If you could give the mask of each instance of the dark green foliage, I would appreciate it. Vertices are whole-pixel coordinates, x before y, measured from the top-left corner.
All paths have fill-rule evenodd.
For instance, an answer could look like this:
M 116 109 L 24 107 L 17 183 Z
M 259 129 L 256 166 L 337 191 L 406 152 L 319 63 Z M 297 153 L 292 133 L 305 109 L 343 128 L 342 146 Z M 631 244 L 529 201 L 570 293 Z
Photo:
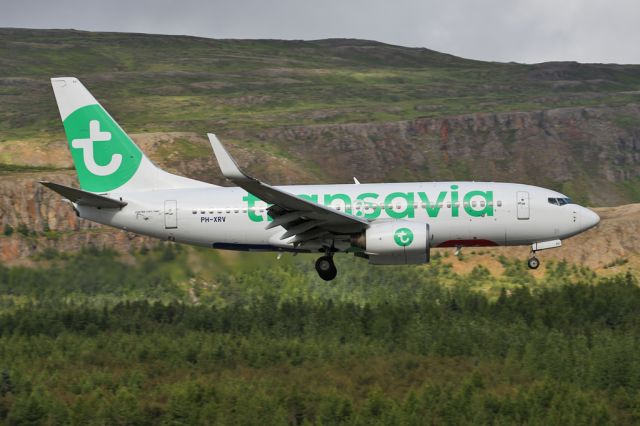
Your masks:
M 1 374 L 0 377 L 0 396 L 4 397 L 7 393 L 9 393 L 13 392 L 13 386 L 10 375 L 9 371 L 6 369 L 4 369 Z
M 14 233 L 14 229 L 11 225 L 7 224 L 4 227 L 3 234 L 6 236 L 10 236 Z
M 157 266 L 155 257 L 148 257 L 136 267 L 121 261 L 115 252 L 98 250 L 94 248 L 88 248 L 67 260 L 65 256 L 54 250 L 45 251 L 40 258 L 60 261 L 45 269 L 38 269 L 21 267 L 7 268 L 0 265 L 0 294 L 9 294 L 15 296 L 25 296 L 38 303 L 50 303 L 73 299 L 77 301 L 85 301 L 89 298 L 103 302 L 128 295 L 129 299 L 144 298 L 155 299 L 164 298 L 168 300 L 179 298 L 181 294 L 162 268 Z M 172 252 L 169 247 L 162 253 Z
M 634 424 L 640 418 L 640 289 L 632 274 L 600 279 L 562 263 L 548 267 L 548 277 L 556 285 L 510 286 L 491 298 L 475 290 L 463 280 L 493 280 L 484 268 L 477 268 L 467 277 L 457 277 L 437 261 L 429 268 L 366 269 L 340 262 L 344 277 L 329 285 L 309 278 L 305 261 L 218 275 L 215 294 L 201 293 L 216 303 L 194 303 L 183 284 L 177 284 L 169 272 L 183 261 L 184 251 L 168 244 L 126 262 L 113 252 L 92 249 L 73 256 L 51 256 L 43 268 L 0 267 L 0 296 L 17 301 L 0 309 L 0 423 L 17 424 L 350 424 Z M 519 281 L 531 281 L 514 266 L 510 274 Z M 453 287 L 441 284 L 459 279 Z
M 30 231 L 26 224 L 22 223 L 20 223 L 17 228 L 17 232 L 24 236 L 28 236 L 30 235 Z

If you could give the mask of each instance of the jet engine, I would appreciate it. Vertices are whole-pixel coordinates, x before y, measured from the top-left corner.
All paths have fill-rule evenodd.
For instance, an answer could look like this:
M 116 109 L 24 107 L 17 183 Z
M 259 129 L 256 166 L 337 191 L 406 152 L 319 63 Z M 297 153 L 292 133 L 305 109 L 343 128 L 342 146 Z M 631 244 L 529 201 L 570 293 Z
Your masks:
M 430 239 L 429 224 L 402 220 L 393 220 L 381 222 L 373 222 L 366 231 L 352 236 L 351 241 L 352 246 L 361 249 L 372 264 L 386 265 L 419 264 L 429 262 L 430 254 Z

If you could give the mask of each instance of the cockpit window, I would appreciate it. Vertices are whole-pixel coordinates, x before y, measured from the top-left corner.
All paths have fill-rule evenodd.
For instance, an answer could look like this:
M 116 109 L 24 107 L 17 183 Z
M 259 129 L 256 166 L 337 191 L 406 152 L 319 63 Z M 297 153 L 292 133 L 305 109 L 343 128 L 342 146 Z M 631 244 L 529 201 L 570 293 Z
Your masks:
M 548 202 L 551 204 L 557 205 L 560 206 L 567 204 L 573 204 L 573 201 L 569 198 L 548 198 Z
M 572 200 L 569 198 L 558 198 L 558 199 L 560 205 L 569 204 L 573 204 Z

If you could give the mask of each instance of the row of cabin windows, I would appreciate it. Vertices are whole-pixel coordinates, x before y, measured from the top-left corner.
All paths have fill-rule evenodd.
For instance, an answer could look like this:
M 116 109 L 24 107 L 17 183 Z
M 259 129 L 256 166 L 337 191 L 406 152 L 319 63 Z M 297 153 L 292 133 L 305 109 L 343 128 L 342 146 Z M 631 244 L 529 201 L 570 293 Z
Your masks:
M 373 210 L 373 208 L 385 208 L 400 209 L 404 207 L 400 204 L 390 205 L 378 204 L 374 203 L 366 206 L 357 205 L 352 208 L 356 211 L 362 211 Z M 234 213 L 247 213 L 248 209 L 246 207 L 241 209 L 221 209 L 204 211 L 206 210 L 200 210 L 200 214 L 222 214 L 226 212 L 227 214 Z M 485 205 L 485 201 L 476 202 L 475 200 L 470 203 L 466 202 L 462 203 L 458 202 L 454 203 L 455 207 L 460 207 L 462 204 L 465 208 L 471 205 L 471 207 L 479 207 L 484 208 L 486 205 L 493 206 L 493 202 L 489 202 Z M 451 208 L 452 204 L 451 202 L 437 204 L 439 208 Z M 427 207 L 426 203 L 418 204 L 420 203 L 414 203 L 413 207 L 426 209 Z M 267 209 L 255 207 L 250 210 L 259 213 L 264 213 Z M 502 201 L 498 200 L 495 204 L 498 208 L 502 206 Z M 336 210 L 342 210 L 341 206 L 336 206 Z M 199 210 L 193 210 L 192 214 L 197 214 Z M 347 205 L 345 210 L 351 208 L 351 205 Z

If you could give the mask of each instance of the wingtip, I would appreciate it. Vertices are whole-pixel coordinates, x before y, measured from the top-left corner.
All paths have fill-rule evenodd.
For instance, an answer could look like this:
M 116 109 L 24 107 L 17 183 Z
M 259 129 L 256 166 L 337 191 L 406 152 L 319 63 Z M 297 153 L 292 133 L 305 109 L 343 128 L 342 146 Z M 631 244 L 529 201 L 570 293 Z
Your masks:
M 207 133 L 209 139 L 217 161 L 224 176 L 233 181 L 235 179 L 246 179 L 247 177 L 241 170 L 233 158 L 228 152 L 224 146 L 213 133 Z
M 76 77 L 66 77 L 60 76 L 62 77 L 54 77 L 50 78 L 50 81 L 53 87 L 63 87 L 67 85 L 69 83 L 74 83 L 79 81 Z
M 228 155 L 225 148 L 215 134 L 211 133 L 207 133 L 208 138 L 216 156 L 217 157 L 218 157 L 218 153 L 222 150 Z

